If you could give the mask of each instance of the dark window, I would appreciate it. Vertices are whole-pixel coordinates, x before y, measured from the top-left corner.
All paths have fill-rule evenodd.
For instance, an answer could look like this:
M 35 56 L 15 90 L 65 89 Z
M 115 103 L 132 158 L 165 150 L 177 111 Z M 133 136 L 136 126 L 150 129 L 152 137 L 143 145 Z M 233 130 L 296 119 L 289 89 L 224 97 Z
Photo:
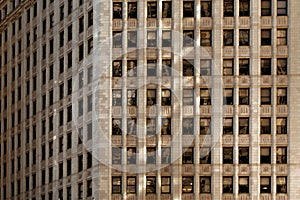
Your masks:
M 200 89 L 200 105 L 211 105 L 211 89 Z
M 271 177 L 260 177 L 260 193 L 271 193 Z
M 192 1 L 184 1 L 183 4 L 183 17 L 194 17 L 194 2 Z
M 78 23 L 79 29 L 79 33 L 82 33 L 84 30 L 84 16 L 81 16 L 79 19 L 79 25 Z
M 211 177 L 209 176 L 201 176 L 200 179 L 200 192 L 201 194 L 205 193 L 203 194 L 207 193 L 211 193 Z
M 271 148 L 269 147 L 261 147 L 260 150 L 260 163 L 263 164 L 271 164 Z
M 68 26 L 68 41 L 71 41 L 72 39 L 72 24 Z
M 229 177 L 225 176 L 223 178 L 223 193 L 233 193 L 233 177 Z
M 161 105 L 164 106 L 170 106 L 172 102 L 171 101 L 172 93 L 170 89 L 162 89 L 161 94 Z
M 113 118 L 112 121 L 112 135 L 122 135 L 122 119 L 117 118 Z
M 209 135 L 211 134 L 210 130 L 211 118 L 201 118 L 200 121 L 200 135 Z
M 271 34 L 271 29 L 262 29 L 261 32 L 261 45 L 271 45 L 271 37 L 272 39 Z
M 233 148 L 231 147 L 224 147 L 223 150 L 223 164 L 233 164 Z
M 137 2 L 128 2 L 128 18 L 137 18 Z
M 287 103 L 287 88 L 277 88 L 277 105 L 286 105 Z
M 271 88 L 262 88 L 261 91 L 261 105 L 270 105 L 271 103 Z
M 271 75 L 271 59 L 265 58 L 263 59 L 261 59 L 261 75 Z
M 271 13 L 272 9 L 271 4 L 272 0 L 261 0 L 261 16 L 271 16 Z
M 64 18 L 64 5 L 60 6 L 60 20 L 61 22 Z
M 163 1 L 162 4 L 162 18 L 171 18 L 172 16 L 172 2 L 168 1 Z
M 223 123 L 223 134 L 226 135 L 228 134 L 231 135 L 233 134 L 233 118 L 224 118 Z
M 260 121 L 260 134 L 271 134 L 271 118 L 261 118 Z
M 120 165 L 122 162 L 122 148 L 116 147 L 112 147 L 112 164 L 115 164 Z
M 156 148 L 154 147 L 148 147 L 146 148 L 147 152 L 147 164 L 155 164 L 156 162 Z
M 194 119 L 192 118 L 183 118 L 182 121 L 182 134 L 185 135 L 190 135 L 194 134 Z
M 147 2 L 147 18 L 156 18 L 157 16 L 157 2 Z
M 234 15 L 234 0 L 224 0 L 223 4 L 224 8 L 223 6 L 224 12 L 224 17 L 233 17 Z
M 249 46 L 250 42 L 250 30 L 246 29 L 248 30 L 244 29 L 240 29 L 242 30 L 239 30 L 239 46 Z
M 183 62 L 183 76 L 194 76 L 194 61 L 193 59 L 189 59 L 189 60 L 184 59 Z
M 239 91 L 239 104 L 242 105 L 249 105 L 249 88 L 240 88 Z
M 79 45 L 79 61 L 82 61 L 84 57 L 84 44 L 83 43 Z
M 115 60 L 117 61 L 113 61 L 112 64 L 113 68 L 113 72 L 111 73 L 113 73 L 113 77 L 122 77 L 122 61 L 120 60 Z
M 234 73 L 234 60 L 232 59 L 224 59 L 223 62 L 223 75 L 226 76 L 232 76 Z
M 239 59 L 239 75 L 249 75 L 249 70 L 250 72 L 249 65 L 249 59 Z
M 239 147 L 239 164 L 249 164 L 249 148 L 247 147 Z
M 88 11 L 88 27 L 92 26 L 93 24 L 93 9 L 92 9 Z
M 112 177 L 112 193 L 115 194 L 121 194 L 122 192 L 122 177 L 120 176 L 116 176 Z
M 287 45 L 287 35 L 288 37 L 287 29 L 277 29 L 277 45 L 280 46 Z
M 239 193 L 249 193 L 249 177 L 239 177 Z
M 146 178 L 146 193 L 149 194 L 155 194 L 156 192 L 156 177 L 148 176 Z
M 161 124 L 162 122 L 161 129 L 161 134 L 164 135 L 171 135 L 171 118 L 162 118 L 161 121 L 162 119 Z
M 225 88 L 224 91 L 223 101 L 223 105 L 233 105 L 233 89 L 229 88 Z
M 249 16 L 250 14 L 250 0 L 239 0 L 239 10 L 240 8 L 239 12 L 239 16 Z
M 234 30 L 223 30 L 223 45 L 226 46 L 234 46 Z
M 192 147 L 186 147 L 188 148 L 183 148 L 182 151 L 183 152 L 182 155 L 182 164 L 193 164 L 194 162 L 194 148 Z
M 194 187 L 193 189 L 194 181 L 194 177 L 192 176 L 183 176 L 182 179 L 182 193 L 193 193 Z
M 279 193 L 287 193 L 287 177 L 277 176 L 276 179 L 276 190 L 277 188 L 276 192 Z
M 212 15 L 212 1 L 210 0 L 201 0 L 201 17 L 211 17 Z
M 73 0 L 68 0 L 68 14 L 69 16 L 72 12 L 73 7 L 72 9 L 73 6 L 72 4 L 73 2 Z
M 277 0 L 277 16 L 287 16 L 287 12 L 288 8 L 287 10 L 288 5 L 287 0 Z

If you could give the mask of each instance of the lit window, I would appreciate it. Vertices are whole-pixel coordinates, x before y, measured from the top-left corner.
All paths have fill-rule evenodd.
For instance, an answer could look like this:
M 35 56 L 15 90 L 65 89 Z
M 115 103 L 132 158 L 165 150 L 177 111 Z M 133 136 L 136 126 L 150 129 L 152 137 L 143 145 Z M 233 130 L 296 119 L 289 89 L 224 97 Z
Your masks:
M 288 5 L 287 0 L 277 0 L 277 16 L 287 16 L 287 7 Z
M 154 118 L 147 118 L 147 122 L 146 127 L 147 125 L 146 129 L 147 127 L 147 135 L 152 135 L 156 134 L 156 119 Z
M 239 147 L 239 164 L 249 164 L 249 148 L 247 147 Z
M 250 30 L 239 30 L 239 46 L 249 46 L 250 42 Z
M 271 12 L 272 8 L 271 7 L 271 1 L 273 0 L 261 0 L 261 16 L 271 16 Z
M 234 15 L 234 0 L 224 0 L 223 4 L 224 6 L 223 11 L 224 9 L 224 17 L 233 17 Z
M 200 121 L 200 135 L 209 135 L 211 134 L 210 130 L 211 118 L 201 118 Z
M 121 106 L 122 104 L 122 90 L 120 89 L 113 89 L 112 92 L 112 99 L 113 97 L 112 101 L 112 105 L 115 106 Z
M 161 193 L 164 194 L 170 194 L 171 192 L 171 177 L 169 176 L 162 176 L 161 179 Z
M 122 19 L 122 3 L 116 2 L 114 2 L 113 5 L 113 18 L 116 19 Z
M 137 47 L 137 32 L 135 31 L 129 31 L 127 32 L 128 36 L 127 34 L 128 39 L 128 43 L 127 44 L 129 48 L 133 48 Z
M 121 164 L 122 160 L 122 151 L 121 151 L 122 149 L 118 147 L 112 147 L 112 164 Z
M 136 118 L 128 118 L 127 121 L 127 134 L 130 135 L 135 135 L 136 133 L 136 126 L 137 122 Z
M 276 121 L 276 133 L 279 134 L 287 134 L 287 118 L 277 118 Z
M 147 46 L 150 47 L 156 47 L 157 40 L 157 36 L 156 31 L 148 31 L 147 34 Z
M 239 59 L 239 75 L 249 75 L 249 59 Z
M 190 47 L 194 46 L 194 31 L 192 30 L 184 30 L 183 33 L 183 46 L 186 47 Z
M 170 76 L 172 75 L 171 60 L 162 60 L 162 76 Z
M 261 105 L 270 105 L 271 103 L 271 88 L 262 88 L 261 91 Z
M 190 135 L 194 134 L 194 119 L 192 118 L 183 118 L 182 121 L 182 134 L 185 135 Z
M 281 59 L 277 59 L 277 75 L 287 75 L 287 59 L 285 58 L 279 58 Z
M 171 47 L 171 40 L 172 36 L 171 35 L 171 31 L 169 30 L 163 30 L 162 33 L 162 47 Z
M 162 147 L 161 150 L 161 163 L 164 164 L 170 164 L 171 162 L 171 148 L 169 147 Z
M 204 148 L 200 148 L 200 164 L 211 164 L 211 148 L 206 148 L 202 147 Z
M 239 193 L 249 193 L 249 177 L 239 177 Z
M 162 18 L 171 18 L 172 16 L 172 2 L 168 1 L 163 1 L 162 4 Z
M 194 2 L 192 1 L 184 1 L 183 4 L 183 17 L 194 17 Z
M 137 61 L 135 60 L 128 60 L 127 63 L 127 76 L 129 77 L 133 77 L 137 76 Z
M 271 75 L 271 59 L 265 58 L 263 59 L 261 59 L 261 75 Z
M 156 147 L 148 147 L 146 148 L 147 152 L 147 164 L 155 164 L 156 162 Z
M 127 92 L 127 105 L 130 106 L 136 106 L 137 104 L 137 90 L 133 89 L 128 89 Z
M 260 193 L 271 193 L 271 177 L 260 177 Z
M 223 134 L 226 135 L 232 135 L 233 133 L 233 118 L 224 118 L 223 123 Z
M 112 135 L 122 135 L 122 119 L 117 118 L 113 118 L 112 121 Z
M 285 147 L 277 147 L 276 150 L 276 164 L 287 164 L 287 148 Z
M 233 105 L 233 89 L 227 88 L 224 89 L 223 104 L 226 105 Z
M 157 61 L 155 60 L 147 60 L 147 76 L 156 76 L 157 66 Z
M 211 17 L 212 15 L 212 4 L 211 0 L 201 0 L 201 17 Z
M 161 130 L 161 134 L 164 135 L 171 135 L 171 118 L 162 118 L 161 121 L 162 124 L 161 127 L 162 125 Z
M 271 29 L 262 29 L 261 32 L 261 45 L 271 45 Z
M 192 176 L 186 176 L 182 177 L 182 193 L 193 193 L 194 177 Z
M 137 2 L 128 2 L 128 18 L 137 18 Z
M 211 193 L 211 177 L 207 176 L 202 176 L 204 177 L 200 177 L 200 193 Z
M 136 164 L 136 147 L 127 147 L 127 164 Z
M 239 10 L 240 8 L 239 12 L 239 16 L 249 16 L 250 12 L 250 0 L 239 0 Z
M 182 164 L 193 164 L 194 162 L 194 151 L 193 147 L 189 147 L 187 148 L 183 148 L 182 151 L 183 151 L 182 158 Z
M 232 76 L 234 72 L 234 60 L 232 59 L 224 59 L 223 62 L 223 75 L 226 76 Z
M 233 164 L 233 148 L 231 147 L 224 147 L 223 150 L 223 164 Z
M 263 134 L 271 134 L 271 118 L 261 118 L 260 121 L 260 133 Z
M 136 177 L 127 177 L 127 194 L 136 194 Z
M 161 96 L 161 105 L 164 106 L 170 106 L 171 104 L 171 94 L 172 94 L 170 89 L 162 89 Z
M 184 59 L 183 62 L 183 76 L 194 76 L 194 60 L 190 59 L 188 60 Z
M 249 88 L 240 88 L 239 91 L 239 104 L 242 105 L 249 105 Z
M 287 29 L 277 29 L 277 45 L 287 45 L 287 34 L 288 36 L 287 32 Z
M 223 30 L 223 45 L 226 46 L 234 46 L 234 30 Z
M 223 178 L 223 193 L 233 193 L 233 177 L 229 177 L 225 176 Z
M 263 164 L 271 164 L 271 148 L 269 147 L 261 147 L 260 150 L 260 163 Z
M 277 88 L 277 105 L 286 105 L 287 103 L 287 88 Z
M 157 16 L 157 2 L 147 2 L 147 18 L 156 18 Z
M 280 193 L 287 193 L 287 177 L 285 177 L 277 176 L 276 179 L 276 187 L 277 191 L 275 192 Z
M 115 194 L 121 194 L 122 192 L 122 177 L 120 176 L 116 176 L 118 177 L 112 177 L 112 193 Z
M 155 194 L 156 192 L 156 177 L 148 176 L 146 178 L 146 193 L 149 194 Z
M 211 31 L 212 30 L 201 30 L 200 34 L 201 36 L 200 45 L 203 46 L 212 46 Z

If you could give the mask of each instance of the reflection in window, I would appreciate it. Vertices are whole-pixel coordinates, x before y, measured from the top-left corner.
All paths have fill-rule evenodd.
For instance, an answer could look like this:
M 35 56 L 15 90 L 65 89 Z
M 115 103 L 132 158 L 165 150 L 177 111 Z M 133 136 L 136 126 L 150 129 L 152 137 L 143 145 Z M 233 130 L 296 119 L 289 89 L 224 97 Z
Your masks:
M 127 121 L 127 134 L 130 135 L 136 135 L 136 128 L 137 122 L 136 118 L 128 118 Z
M 113 77 L 122 77 L 122 61 L 120 60 L 115 60 L 117 61 L 113 61 L 112 66 L 113 64 Z
M 287 103 L 287 88 L 277 88 L 277 105 L 286 105 Z
M 201 17 L 211 17 L 212 15 L 212 4 L 211 0 L 201 0 Z
M 239 164 L 249 164 L 249 148 L 247 147 L 239 147 Z
M 135 60 L 128 60 L 127 63 L 127 76 L 129 77 L 133 77 L 137 76 L 137 61 Z
M 262 88 L 261 91 L 261 105 L 270 105 L 271 103 L 271 88 Z
M 194 162 L 194 151 L 193 147 L 189 147 L 187 148 L 183 148 L 182 151 L 183 151 L 182 158 L 182 164 L 193 164 Z
M 156 89 L 148 89 L 147 92 L 147 106 L 151 106 L 156 104 Z
M 147 76 L 156 76 L 156 75 L 157 65 L 156 67 L 157 61 L 155 60 L 147 60 Z
M 200 62 L 200 75 L 203 76 L 210 76 L 211 74 L 211 60 L 209 59 L 201 59 Z
M 161 125 L 162 123 L 161 128 L 161 135 L 171 135 L 171 118 L 162 118 L 161 121 Z
M 287 164 L 287 147 L 277 147 L 276 150 L 276 164 Z
M 127 164 L 136 164 L 136 147 L 127 147 Z
M 169 176 L 162 176 L 161 179 L 161 193 L 163 194 L 167 194 L 171 193 L 171 177 Z
M 239 0 L 239 10 L 240 8 L 239 12 L 239 16 L 249 16 L 250 12 L 250 0 Z
M 250 30 L 246 29 L 248 30 L 244 30 L 242 29 L 240 30 L 239 31 L 239 46 L 249 46 L 250 42 Z
M 239 118 L 239 134 L 249 134 L 249 118 Z
M 287 4 L 288 6 L 287 0 L 277 0 L 277 16 L 287 16 Z
M 239 193 L 249 193 L 249 177 L 239 177 Z
M 202 147 L 204 148 L 200 148 L 200 164 L 211 164 L 211 148 L 206 148 Z
M 147 128 L 146 126 L 147 131 L 147 135 L 151 135 L 156 134 L 156 119 L 154 118 L 147 118 L 147 125 L 146 123 Z
M 117 118 L 113 118 L 112 121 L 112 135 L 122 135 L 122 119 Z
M 224 147 L 223 150 L 223 164 L 233 164 L 233 148 L 231 147 Z
M 112 147 L 112 164 L 121 164 L 122 160 L 121 152 L 121 148 L 117 147 Z
M 272 8 L 271 7 L 271 1 L 273 0 L 261 0 L 261 16 L 271 16 L 271 12 Z
M 133 89 L 128 89 L 127 92 L 127 105 L 130 106 L 136 106 L 137 104 L 137 90 Z
M 122 3 L 116 2 L 114 2 L 113 5 L 113 18 L 116 19 L 122 19 Z
M 260 163 L 263 164 L 271 164 L 271 148 L 269 147 L 261 147 L 260 150 Z
M 112 177 L 112 193 L 115 194 L 121 194 L 122 192 L 122 177 L 120 176 L 116 176 Z
M 127 34 L 128 40 L 127 44 L 128 48 L 133 48 L 137 47 L 137 32 L 135 31 L 128 31 Z
M 162 33 L 162 47 L 171 47 L 171 40 L 172 36 L 171 35 L 171 31 L 169 30 L 163 30 Z
M 224 91 L 223 104 L 226 105 L 233 105 L 233 89 L 225 88 Z
M 287 29 L 277 29 L 277 45 L 287 45 Z
M 183 17 L 194 17 L 194 2 L 192 1 L 184 1 L 183 4 Z
M 200 193 L 211 193 L 211 177 L 207 176 L 204 176 L 200 177 Z
M 224 4 L 223 4 L 224 6 L 224 10 L 223 8 L 224 12 L 224 17 L 233 17 L 234 15 L 234 0 L 224 0 Z
M 162 60 L 162 76 L 170 76 L 172 75 L 171 60 Z
M 146 193 L 149 194 L 155 194 L 156 192 L 156 177 L 148 176 L 146 178 Z
M 260 193 L 271 193 L 271 177 L 260 177 Z
M 276 179 L 276 190 L 277 188 L 276 192 L 279 193 L 287 193 L 287 177 L 279 176 L 277 176 Z
M 112 94 L 112 99 L 113 97 L 112 101 L 112 105 L 115 106 L 121 106 L 122 104 L 122 90 L 120 89 L 113 89 Z
M 234 46 L 234 30 L 223 30 L 223 45 L 226 46 Z
M 194 119 L 192 118 L 183 118 L 182 121 L 182 134 L 185 135 L 190 135 L 194 134 Z
M 278 58 L 277 61 L 277 75 L 287 75 L 287 59 L 285 58 Z
M 164 164 L 170 164 L 171 162 L 171 148 L 169 147 L 162 147 L 161 150 L 161 163 Z
M 200 34 L 201 36 L 200 45 L 203 46 L 212 46 L 211 34 L 211 30 L 201 30 Z
M 135 2 L 128 2 L 128 18 L 137 18 L 137 3 Z
M 156 18 L 157 16 L 157 2 L 147 2 L 147 18 Z
M 210 127 L 211 119 L 209 118 L 201 118 L 200 121 L 200 135 L 208 135 L 212 134 L 210 132 Z
M 164 106 L 170 106 L 171 104 L 171 90 L 169 89 L 162 89 L 161 96 L 161 105 Z
M 194 76 L 194 60 L 190 59 L 188 60 L 184 59 L 183 62 L 183 76 Z
M 146 148 L 147 152 L 147 164 L 155 164 L 156 162 L 156 148 L 154 147 L 148 147 Z
M 271 134 L 271 118 L 261 118 L 260 120 L 260 124 L 261 126 L 260 128 L 261 132 L 259 133 L 264 134 Z
M 127 194 L 136 194 L 136 178 L 135 176 L 133 177 L 127 177 Z
M 195 177 L 192 176 L 183 176 L 182 179 L 182 193 L 193 193 L 193 186 L 194 182 L 193 178 Z
M 122 48 L 122 32 L 120 31 L 113 31 L 113 48 Z
M 233 193 L 233 177 L 229 177 L 225 176 L 223 178 L 223 193 Z
M 232 76 L 234 72 L 234 60 L 232 59 L 224 59 L 223 62 L 223 75 L 226 76 Z
M 172 2 L 168 1 L 163 1 L 162 4 L 162 18 L 171 18 L 172 16 Z
M 156 47 L 157 38 L 156 31 L 148 31 L 147 34 L 147 47 Z
M 239 104 L 242 105 L 249 105 L 249 88 L 240 88 L 239 91 Z
M 192 30 L 184 30 L 183 33 L 183 46 L 186 47 L 190 47 L 194 46 L 194 31 Z
M 239 59 L 239 75 L 249 75 L 249 59 Z
M 276 121 L 276 134 L 287 134 L 287 118 L 277 118 Z
M 211 93 L 210 89 L 200 89 L 200 105 L 211 105 Z
M 271 59 L 267 58 L 263 58 L 265 59 L 261 59 L 261 75 L 271 75 Z
M 233 118 L 224 118 L 223 123 L 223 134 L 226 135 L 232 135 L 233 133 Z

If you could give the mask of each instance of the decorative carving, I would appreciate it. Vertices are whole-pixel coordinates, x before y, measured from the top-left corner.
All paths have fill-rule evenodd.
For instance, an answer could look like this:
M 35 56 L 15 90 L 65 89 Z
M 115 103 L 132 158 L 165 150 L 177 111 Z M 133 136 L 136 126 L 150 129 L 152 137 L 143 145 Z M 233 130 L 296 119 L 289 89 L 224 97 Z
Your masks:
M 268 57 L 272 56 L 272 47 L 270 46 L 261 46 L 261 56 L 264 57 L 264 56 Z
M 200 173 L 202 174 L 203 173 L 207 174 L 211 174 L 211 165 L 207 164 L 201 164 L 200 167 Z
M 171 116 L 172 112 L 172 107 L 170 106 L 161 106 L 161 112 L 162 116 L 165 116 L 163 117 L 167 116 Z
M 227 27 L 232 27 L 233 28 L 234 27 L 234 23 L 235 23 L 234 17 L 224 17 L 223 19 L 223 23 L 224 27 L 229 28 Z
M 113 19 L 113 27 L 111 28 L 116 29 L 122 29 L 122 20 L 120 19 Z
M 239 23 L 240 27 L 244 28 L 245 27 L 249 27 L 250 25 L 250 17 L 240 17 L 239 19 Z
M 272 113 L 272 107 L 269 105 L 261 105 L 260 109 L 261 111 L 261 115 L 271 115 Z
M 183 27 L 184 28 L 194 28 L 194 18 L 183 18 L 183 23 L 182 21 Z
M 277 56 L 288 56 L 288 46 L 277 46 Z
M 229 145 L 233 144 L 233 135 L 223 135 L 223 144 Z
M 247 115 L 248 117 L 249 113 L 249 106 L 247 105 L 240 105 L 239 108 L 239 114 L 242 115 Z
M 261 18 L 261 26 L 266 27 L 267 26 L 271 27 L 272 25 L 272 17 L 266 16 L 262 17 Z
M 186 115 L 194 115 L 194 107 L 192 106 L 183 106 L 183 114 Z
M 249 57 L 250 53 L 250 49 L 249 46 L 240 46 L 239 49 L 239 55 L 242 56 Z
M 262 164 L 260 168 L 260 173 L 263 175 L 271 175 L 271 165 L 269 164 L 270 165 L 266 164 Z
M 207 28 L 211 28 L 212 26 L 212 18 L 210 17 L 201 17 L 200 20 L 200 27 Z
M 277 16 L 277 26 L 286 26 L 287 28 L 288 24 L 288 17 L 286 16 Z
M 260 136 L 260 143 L 263 144 L 271 144 L 272 140 L 270 139 L 272 139 L 270 134 L 263 134 L 261 135 Z
M 172 19 L 170 18 L 162 18 L 162 24 L 163 28 L 171 28 L 172 24 Z
M 200 115 L 211 115 L 211 106 L 200 106 Z
M 276 135 L 276 144 L 285 145 L 289 144 L 288 143 L 288 136 L 286 135 Z
M 223 173 L 226 174 L 233 174 L 234 170 L 233 165 L 229 164 L 224 164 L 223 167 Z
M 234 110 L 232 105 L 227 105 L 223 106 L 223 113 L 226 115 L 233 115 L 233 110 Z
M 288 112 L 288 106 L 286 105 L 277 105 L 276 110 L 277 114 L 286 114 L 287 116 Z
M 150 28 L 155 28 L 157 25 L 157 20 L 155 19 L 148 18 L 147 21 L 147 27 Z

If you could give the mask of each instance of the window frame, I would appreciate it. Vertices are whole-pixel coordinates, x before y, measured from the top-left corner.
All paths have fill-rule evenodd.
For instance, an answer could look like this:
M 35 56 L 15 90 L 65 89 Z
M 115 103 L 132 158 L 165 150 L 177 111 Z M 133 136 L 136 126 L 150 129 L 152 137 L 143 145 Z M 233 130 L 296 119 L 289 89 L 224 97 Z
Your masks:
M 171 176 L 161 176 L 161 194 L 170 194 L 171 192 L 171 185 L 172 179 L 171 181 Z
M 137 187 L 136 182 L 137 184 L 136 178 L 138 177 L 134 176 L 127 176 L 126 181 L 126 190 L 127 194 L 136 194 L 136 189 Z M 134 181 L 129 181 L 132 180 Z
M 193 193 L 194 191 L 194 177 L 192 176 L 182 176 L 182 191 L 183 195 L 185 193 Z
M 239 164 L 249 164 L 249 160 L 250 152 L 249 147 L 239 147 Z
M 112 194 L 122 194 L 122 177 L 120 176 L 113 176 L 112 179 Z M 117 190 L 117 191 L 115 190 L 116 188 Z M 115 182 L 116 181 L 118 182 Z

